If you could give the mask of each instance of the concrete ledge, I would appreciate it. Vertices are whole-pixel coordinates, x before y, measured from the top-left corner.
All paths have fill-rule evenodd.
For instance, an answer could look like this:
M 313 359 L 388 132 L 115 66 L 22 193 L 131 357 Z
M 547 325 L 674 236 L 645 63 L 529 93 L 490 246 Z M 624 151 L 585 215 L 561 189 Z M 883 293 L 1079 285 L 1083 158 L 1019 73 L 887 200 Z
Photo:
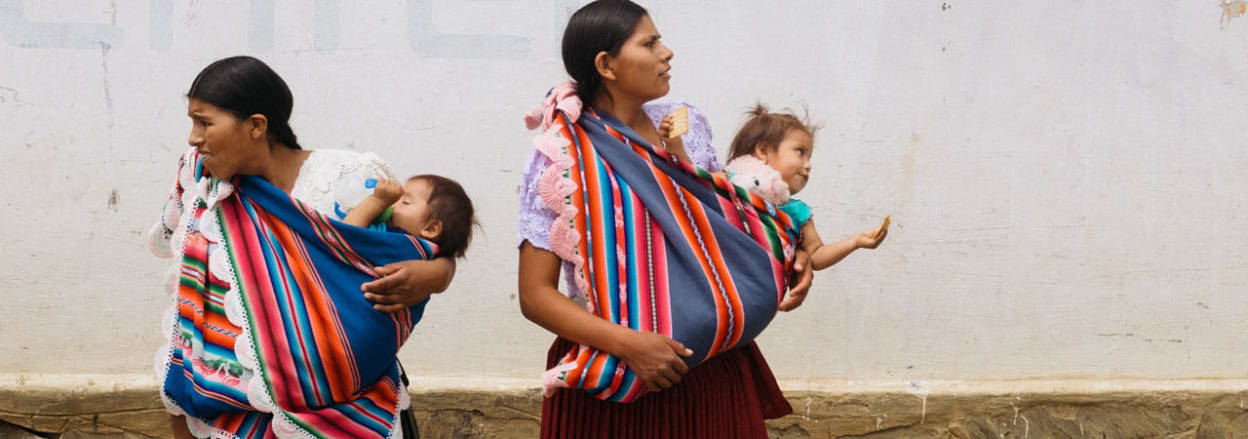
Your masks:
M 916 437 L 967 438 L 1007 437 L 1028 438 L 1069 437 L 1123 438 L 1146 437 L 1185 438 L 1248 437 L 1248 380 L 1029 380 L 992 382 L 781 382 L 795 414 L 768 422 L 774 438 Z M 0 420 L 48 435 L 68 437 L 168 437 L 168 419 L 158 399 L 154 380 L 148 375 L 0 375 Z M 424 377 L 412 384 L 412 401 L 425 438 L 492 437 L 535 437 L 538 431 L 541 397 L 532 380 L 445 378 Z

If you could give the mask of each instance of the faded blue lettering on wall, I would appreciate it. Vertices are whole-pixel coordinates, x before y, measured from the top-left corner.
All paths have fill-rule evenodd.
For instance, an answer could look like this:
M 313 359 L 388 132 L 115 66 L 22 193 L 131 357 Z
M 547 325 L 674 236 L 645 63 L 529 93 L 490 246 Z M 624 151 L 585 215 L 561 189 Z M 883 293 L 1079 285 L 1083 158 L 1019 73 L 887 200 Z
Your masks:
M 332 50 L 337 49 L 339 45 L 340 17 L 338 0 L 317 0 L 315 5 L 314 24 L 314 45 L 317 50 Z
M 527 56 L 530 51 L 530 39 L 521 36 L 489 34 L 448 34 L 434 31 L 432 0 L 408 0 L 408 38 L 411 45 L 422 57 L 441 58 L 519 58 Z
M 114 24 L 94 23 L 40 23 L 27 21 L 21 0 L 0 0 L 0 38 L 10 45 L 26 48 L 88 49 L 113 48 L 120 46 L 123 39 L 123 30 Z
M 272 51 L 274 46 L 274 25 L 275 7 L 274 0 L 252 0 L 250 4 L 249 35 L 249 40 L 250 50 L 254 52 L 264 53 L 268 53 Z
M 151 0 L 149 10 L 150 19 L 149 30 L 149 48 L 161 52 L 167 51 L 171 48 L 172 40 L 172 23 L 173 9 L 172 0 Z
M 552 33 L 561 37 L 565 27 L 572 14 L 582 6 L 582 2 L 577 0 L 554 0 L 556 16 L 553 22 L 554 28 Z
M 531 55 L 531 37 L 491 33 L 487 31 L 465 34 L 438 32 L 434 28 L 433 0 L 407 0 L 407 43 L 418 55 L 425 58 L 495 58 L 516 59 Z M 32 22 L 26 18 L 22 0 L 0 0 L 0 36 L 7 44 L 21 48 L 64 49 L 117 49 L 122 45 L 124 33 L 122 27 L 108 23 L 52 23 Z M 272 53 L 275 49 L 275 0 L 249 0 L 247 30 L 249 51 L 253 53 Z M 341 0 L 314 0 L 313 44 L 317 50 L 334 51 L 340 47 L 341 17 Z M 148 48 L 155 52 L 169 52 L 173 46 L 174 0 L 149 0 L 148 5 Z M 553 9 L 557 16 L 554 21 L 556 34 L 561 33 L 567 18 L 584 0 L 527 0 L 522 2 Z M 466 0 L 446 0 L 448 7 L 453 8 Z M 501 0 L 470 0 L 482 2 L 497 2 Z M 134 6 L 133 2 L 114 7 Z M 507 17 L 481 17 L 495 20 Z

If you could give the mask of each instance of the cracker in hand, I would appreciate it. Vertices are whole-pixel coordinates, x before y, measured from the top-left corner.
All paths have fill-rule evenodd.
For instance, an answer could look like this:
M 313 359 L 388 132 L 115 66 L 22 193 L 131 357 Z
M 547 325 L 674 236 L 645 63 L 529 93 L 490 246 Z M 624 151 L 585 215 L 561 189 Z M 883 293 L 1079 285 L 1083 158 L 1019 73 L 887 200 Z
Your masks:
M 672 117 L 672 127 L 670 131 L 667 135 L 668 138 L 675 138 L 681 136 L 689 131 L 688 114 L 688 108 L 684 106 L 680 106 L 670 114 Z
M 891 216 L 886 216 L 883 221 L 881 225 L 877 230 L 874 235 L 878 239 L 888 228 L 891 222 Z

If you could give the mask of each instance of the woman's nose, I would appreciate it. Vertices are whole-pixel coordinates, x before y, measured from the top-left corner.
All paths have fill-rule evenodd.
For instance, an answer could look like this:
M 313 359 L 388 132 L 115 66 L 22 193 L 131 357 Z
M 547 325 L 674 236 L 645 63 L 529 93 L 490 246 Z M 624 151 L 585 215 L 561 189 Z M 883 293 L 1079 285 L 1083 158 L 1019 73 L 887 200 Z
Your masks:
M 663 47 L 666 53 L 665 54 L 662 58 L 664 62 L 670 62 L 674 56 L 674 52 L 668 47 L 664 45 Z
M 203 142 L 203 137 L 199 134 L 192 130 L 188 138 L 188 144 L 197 148 L 201 146 Z

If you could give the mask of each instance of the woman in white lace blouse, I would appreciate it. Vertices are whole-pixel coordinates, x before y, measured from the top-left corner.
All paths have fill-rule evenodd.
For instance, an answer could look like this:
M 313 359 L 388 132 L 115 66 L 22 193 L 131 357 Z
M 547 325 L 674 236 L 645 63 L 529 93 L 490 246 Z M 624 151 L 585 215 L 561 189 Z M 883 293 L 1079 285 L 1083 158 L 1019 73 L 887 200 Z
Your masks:
M 302 150 L 288 122 L 293 100 L 283 80 L 262 62 L 252 57 L 231 57 L 214 62 L 199 74 L 188 93 L 188 115 L 193 122 L 188 142 L 202 158 L 203 172 L 221 180 L 243 175 L 260 176 L 323 214 L 333 215 L 333 186 L 348 174 L 394 179 L 388 167 L 376 154 L 342 150 Z M 427 261 L 403 261 L 375 268 L 383 277 L 361 286 L 362 294 L 379 310 L 387 312 L 405 309 L 448 287 L 455 270 L 454 258 L 439 258 Z M 186 412 L 175 405 L 169 404 L 176 437 L 188 437 L 219 433 L 225 427 L 214 425 L 211 419 L 187 419 Z M 158 224 L 157 233 L 152 234 L 153 249 L 169 251 L 173 227 L 166 224 Z M 248 437 L 251 433 L 239 431 L 228 433 L 236 437 Z

